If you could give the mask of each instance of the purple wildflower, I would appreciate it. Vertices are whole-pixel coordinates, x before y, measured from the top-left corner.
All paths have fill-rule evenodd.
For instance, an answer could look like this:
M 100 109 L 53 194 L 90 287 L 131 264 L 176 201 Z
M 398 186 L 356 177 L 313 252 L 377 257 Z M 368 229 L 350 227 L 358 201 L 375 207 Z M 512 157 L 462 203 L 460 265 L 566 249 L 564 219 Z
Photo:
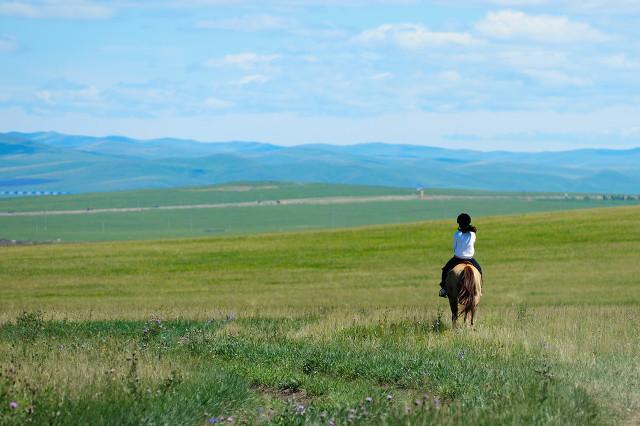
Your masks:
M 366 402 L 371 403 L 373 402 L 373 398 L 369 396 L 370 397 L 366 397 L 365 400 Z
M 9 405 L 10 409 L 14 410 L 18 407 L 18 403 L 15 401 L 11 401 Z
M 298 415 L 304 415 L 306 410 L 304 406 L 305 405 L 300 404 L 296 406 L 295 410 Z
M 224 421 L 224 417 L 210 417 L 207 422 L 210 424 L 215 424 L 220 423 Z
M 388 400 L 386 401 L 391 401 L 393 398 L 392 394 L 388 394 L 386 398 Z
M 327 426 L 336 426 L 336 422 L 333 420 L 329 420 L 327 424 Z

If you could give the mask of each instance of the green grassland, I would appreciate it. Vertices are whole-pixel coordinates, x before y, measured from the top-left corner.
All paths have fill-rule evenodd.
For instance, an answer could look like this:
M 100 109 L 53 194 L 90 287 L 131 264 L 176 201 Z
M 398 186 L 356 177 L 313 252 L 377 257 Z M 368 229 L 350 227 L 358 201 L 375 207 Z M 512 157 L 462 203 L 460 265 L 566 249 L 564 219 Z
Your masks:
M 35 241 L 88 241 L 133 240 L 228 235 L 318 229 L 344 228 L 380 224 L 404 223 L 449 218 L 464 210 L 476 217 L 485 216 L 638 204 L 637 200 L 562 199 L 556 194 L 547 194 L 549 198 L 534 198 L 545 194 L 500 193 L 476 191 L 428 190 L 426 195 L 451 196 L 448 199 L 404 200 L 317 204 L 278 205 L 273 203 L 248 206 L 231 206 L 223 208 L 189 208 L 173 210 L 155 209 L 133 212 L 102 212 L 61 215 L 47 214 L 53 210 L 96 209 L 232 203 L 330 197 L 367 197 L 416 194 L 415 190 L 396 188 L 316 184 L 254 183 L 242 183 L 208 187 L 91 194 L 35 198 L 16 198 L 0 200 L 0 211 L 27 212 L 43 212 L 35 216 L 0 216 L 0 238 Z
M 104 192 L 41 197 L 16 197 L 0 199 L 0 211 L 29 211 L 62 210 L 138 207 L 230 203 L 313 197 L 358 196 L 393 195 L 408 195 L 417 193 L 415 189 L 357 185 L 342 185 L 311 183 L 257 182 L 234 182 L 234 183 L 197 187 L 140 190 L 132 191 Z M 464 194 L 472 193 L 472 191 L 456 191 L 432 190 L 439 194 L 450 192 Z
M 478 231 L 477 256 L 486 273 L 477 327 L 450 330 L 447 301 L 436 296 L 439 268 L 449 258 L 452 220 L 351 229 L 168 240 L 3 247 L 0 262 L 0 424 L 206 424 L 224 419 L 224 424 L 442 424 L 637 424 L 640 417 L 640 320 L 639 206 L 477 218 Z

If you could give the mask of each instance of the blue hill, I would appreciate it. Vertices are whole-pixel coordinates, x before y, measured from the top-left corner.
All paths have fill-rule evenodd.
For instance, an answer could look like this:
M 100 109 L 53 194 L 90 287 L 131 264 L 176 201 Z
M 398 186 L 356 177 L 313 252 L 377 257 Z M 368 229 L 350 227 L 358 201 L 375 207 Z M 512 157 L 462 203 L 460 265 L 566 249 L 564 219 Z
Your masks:
M 372 143 L 344 146 L 319 144 L 284 147 L 264 143 L 235 141 L 219 143 L 203 143 L 198 141 L 168 138 L 149 140 L 138 140 L 120 136 L 95 137 L 48 132 L 26 133 L 0 133 L 0 190 L 10 182 L 13 189 L 81 192 L 202 185 L 232 181 L 256 181 L 267 180 L 381 185 L 407 187 L 415 186 L 417 182 L 428 187 L 524 191 L 636 193 L 640 187 L 640 149 L 624 150 L 587 149 L 561 152 L 519 153 L 503 151 L 491 152 L 445 149 L 436 147 Z

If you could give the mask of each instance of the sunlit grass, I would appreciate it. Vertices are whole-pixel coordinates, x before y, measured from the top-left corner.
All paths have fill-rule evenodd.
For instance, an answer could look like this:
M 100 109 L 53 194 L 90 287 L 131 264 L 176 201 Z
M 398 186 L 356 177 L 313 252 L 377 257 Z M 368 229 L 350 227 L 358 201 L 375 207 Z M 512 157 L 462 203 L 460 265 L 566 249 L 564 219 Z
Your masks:
M 449 255 L 451 223 L 438 222 L 351 230 L 187 240 L 5 248 L 1 259 L 0 326 L 0 422 L 5 424 L 34 423 L 73 424 L 201 424 L 224 417 L 225 422 L 291 424 L 363 423 L 386 424 L 606 424 L 635 423 L 640 412 L 639 263 L 635 260 L 640 232 L 637 207 L 483 219 L 479 222 L 478 256 L 487 274 L 476 328 L 451 331 L 447 302 L 436 297 L 439 268 Z

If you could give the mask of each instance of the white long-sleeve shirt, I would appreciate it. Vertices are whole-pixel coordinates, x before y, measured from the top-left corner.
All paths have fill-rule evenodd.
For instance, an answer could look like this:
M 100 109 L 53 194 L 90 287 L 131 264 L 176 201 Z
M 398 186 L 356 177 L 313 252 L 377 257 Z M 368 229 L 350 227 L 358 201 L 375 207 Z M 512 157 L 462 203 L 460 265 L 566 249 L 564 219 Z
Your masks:
M 463 233 L 460 231 L 454 232 L 453 241 L 453 245 L 454 255 L 459 258 L 464 259 L 469 259 L 473 257 L 475 252 L 474 245 L 476 240 L 476 236 L 475 232 L 471 232 Z

